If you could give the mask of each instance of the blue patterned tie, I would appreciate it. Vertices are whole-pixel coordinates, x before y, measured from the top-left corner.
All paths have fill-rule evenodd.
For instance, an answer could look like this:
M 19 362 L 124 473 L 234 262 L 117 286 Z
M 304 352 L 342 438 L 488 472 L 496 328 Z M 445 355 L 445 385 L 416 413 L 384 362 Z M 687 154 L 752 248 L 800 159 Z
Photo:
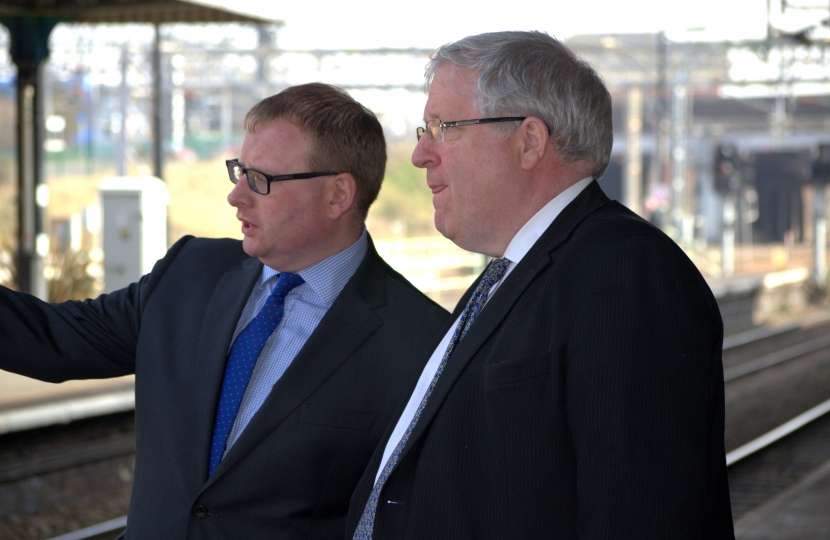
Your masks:
M 281 273 L 276 285 L 258 314 L 237 337 L 228 356 L 213 432 L 210 451 L 208 478 L 212 475 L 222 459 L 230 432 L 236 417 L 243 396 L 258 358 L 266 342 L 283 318 L 285 296 L 294 288 L 304 283 L 303 278 L 298 275 L 289 273 Z
M 436 384 L 454 348 L 463 337 L 475 320 L 488 299 L 489 292 L 493 286 L 501 280 L 510 263 L 508 259 L 503 258 L 493 260 L 465 307 L 441 361 L 409 425 L 391 454 L 375 484 L 367 502 L 353 538 L 357 540 L 372 540 L 374 520 L 380 492 L 395 466 L 414 428 L 417 423 Z

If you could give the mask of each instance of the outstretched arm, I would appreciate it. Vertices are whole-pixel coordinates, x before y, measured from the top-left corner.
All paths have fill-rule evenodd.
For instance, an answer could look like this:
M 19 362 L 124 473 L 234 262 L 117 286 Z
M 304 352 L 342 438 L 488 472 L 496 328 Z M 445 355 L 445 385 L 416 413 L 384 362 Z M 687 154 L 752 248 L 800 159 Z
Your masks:
M 92 300 L 72 301 L 56 304 L 46 303 L 33 296 L 0 287 L 0 369 L 10 371 L 49 382 L 59 382 L 70 379 L 103 378 L 114 377 L 133 373 L 135 369 L 135 349 L 141 325 L 142 310 L 155 285 L 184 245 L 192 237 L 185 237 L 177 242 L 155 266 L 152 272 L 128 287 Z

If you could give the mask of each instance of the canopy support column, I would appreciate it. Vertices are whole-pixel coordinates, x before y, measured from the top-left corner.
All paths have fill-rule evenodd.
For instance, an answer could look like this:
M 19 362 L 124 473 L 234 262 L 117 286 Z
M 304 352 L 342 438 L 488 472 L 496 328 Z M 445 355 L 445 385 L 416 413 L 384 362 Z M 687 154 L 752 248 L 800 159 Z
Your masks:
M 16 262 L 16 280 L 18 289 L 45 299 L 47 294 L 43 273 L 43 258 L 48 250 L 48 237 L 43 236 L 43 207 L 38 204 L 38 190 L 45 192 L 43 168 L 43 153 L 44 127 L 41 71 L 43 62 L 48 56 L 48 37 L 58 20 L 33 17 L 7 17 L 0 20 L 9 29 L 11 58 L 17 67 L 17 108 L 18 196 L 18 240 Z M 41 197 L 41 203 L 45 204 L 45 197 Z

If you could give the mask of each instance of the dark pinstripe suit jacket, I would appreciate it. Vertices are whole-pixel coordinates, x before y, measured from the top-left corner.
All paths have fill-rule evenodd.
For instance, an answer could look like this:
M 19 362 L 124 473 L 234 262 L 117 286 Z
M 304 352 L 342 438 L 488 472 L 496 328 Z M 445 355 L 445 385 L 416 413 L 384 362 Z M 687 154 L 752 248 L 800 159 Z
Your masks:
M 51 305 L 0 287 L 0 368 L 51 381 L 136 374 L 136 466 L 126 538 L 143 540 L 334 539 L 342 537 L 349 500 L 367 462 L 401 400 L 408 395 L 432 349 L 437 345 L 447 313 L 385 264 L 370 244 L 366 257 L 215 472 L 207 479 L 208 452 L 228 349 L 242 309 L 261 272 L 262 264 L 244 253 L 240 241 L 183 238 L 137 284 L 94 300 Z
M 733 538 L 723 442 L 724 406 L 721 354 L 722 325 L 717 305 L 702 276 L 673 241 L 621 205 L 608 199 L 594 181 L 562 212 L 496 292 L 451 357 L 398 464 L 381 493 L 375 523 L 375 539 L 712 539 Z M 351 538 L 373 483 L 390 428 L 386 433 L 352 499 L 346 537 Z

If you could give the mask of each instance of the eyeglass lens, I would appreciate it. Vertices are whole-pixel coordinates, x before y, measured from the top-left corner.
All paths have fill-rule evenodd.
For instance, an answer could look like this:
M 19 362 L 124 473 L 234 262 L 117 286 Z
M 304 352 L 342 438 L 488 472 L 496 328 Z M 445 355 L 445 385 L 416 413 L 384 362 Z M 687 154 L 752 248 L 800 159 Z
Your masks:
M 232 181 L 235 184 L 241 179 L 243 175 L 247 176 L 249 186 L 254 191 L 260 194 L 267 194 L 268 192 L 269 184 L 266 178 L 260 173 L 254 170 L 244 168 L 237 163 L 228 163 L 229 174 Z
M 430 143 L 441 142 L 443 141 L 443 122 L 438 119 L 432 119 L 427 122 L 425 127 L 418 127 L 416 130 L 417 141 L 424 135 L 426 135 Z

